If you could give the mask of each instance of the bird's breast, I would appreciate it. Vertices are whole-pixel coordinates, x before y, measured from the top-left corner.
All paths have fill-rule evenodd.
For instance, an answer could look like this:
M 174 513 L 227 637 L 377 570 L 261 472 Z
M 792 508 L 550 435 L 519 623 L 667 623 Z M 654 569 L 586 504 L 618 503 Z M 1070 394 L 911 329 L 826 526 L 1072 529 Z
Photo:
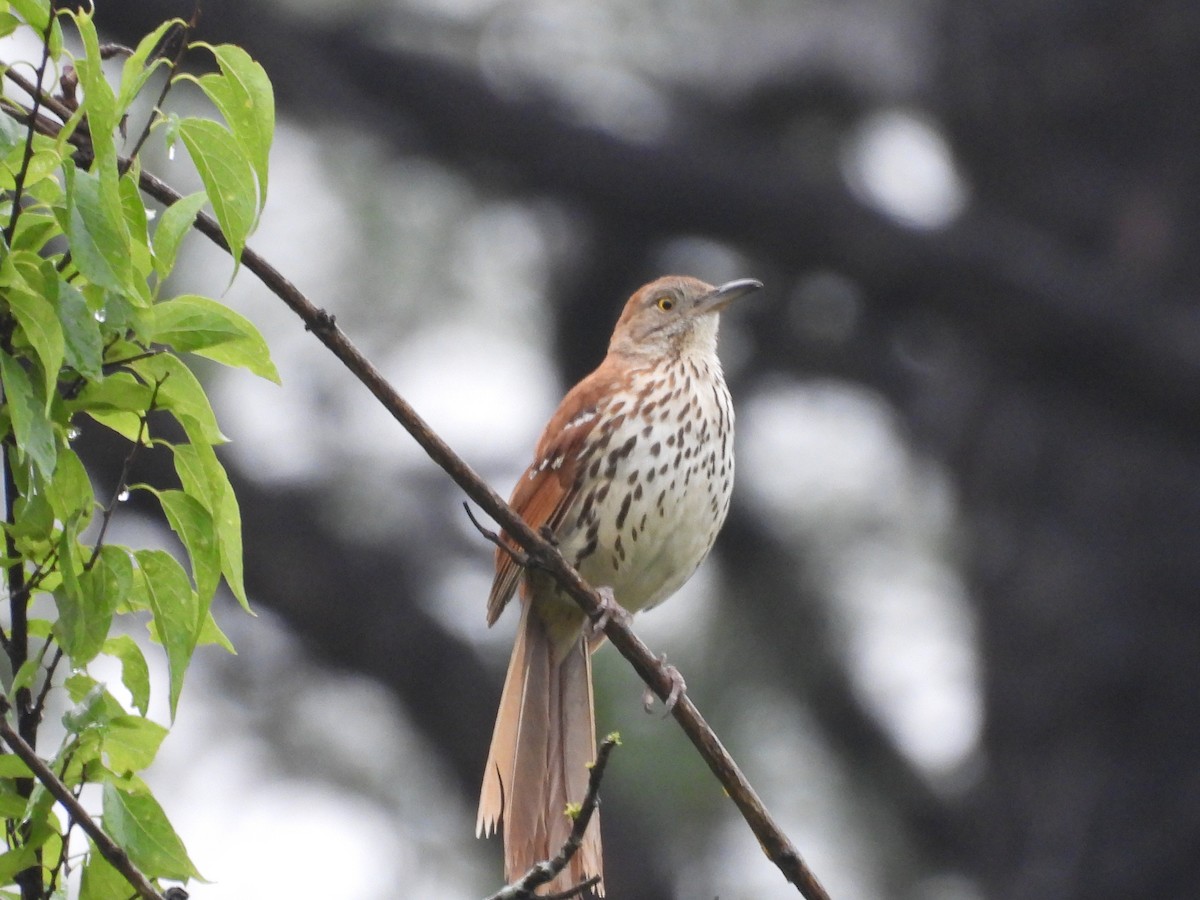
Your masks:
M 578 451 L 576 499 L 564 517 L 558 537 L 561 550 L 591 584 L 611 587 L 619 604 L 632 611 L 650 608 L 678 590 L 707 555 L 728 511 L 734 476 L 732 404 L 718 363 L 681 359 L 671 366 L 639 371 L 597 407 L 597 424 Z

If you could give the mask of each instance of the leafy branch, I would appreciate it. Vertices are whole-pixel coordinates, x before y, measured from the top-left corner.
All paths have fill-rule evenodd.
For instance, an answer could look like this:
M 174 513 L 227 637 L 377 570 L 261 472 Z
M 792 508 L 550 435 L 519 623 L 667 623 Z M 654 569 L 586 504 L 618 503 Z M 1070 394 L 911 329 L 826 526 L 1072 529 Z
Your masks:
M 72 818 L 92 840 L 105 859 L 116 869 L 143 900 L 164 900 L 164 896 L 157 891 L 129 858 L 128 854 L 111 839 L 81 804 L 76 796 L 37 754 L 36 750 L 21 738 L 8 724 L 4 717 L 12 707 L 7 696 L 0 694 L 0 738 L 27 767 L 52 796 L 66 809 Z
M 26 28 L 41 39 L 40 61 L 31 80 L 0 59 L 2 76 L 29 97 L 0 96 L 0 208 L 9 203 L 0 240 L 0 450 L 4 484 L 4 556 L 10 621 L 0 640 L 11 673 L 0 696 L 0 739 L 14 752 L 0 754 L 0 785 L 7 852 L 0 852 L 0 887 L 16 884 L 23 900 L 41 900 L 62 894 L 61 879 L 77 861 L 83 900 L 159 896 L 156 880 L 186 881 L 200 876 L 166 816 L 138 774 L 150 765 L 169 729 L 149 719 L 150 672 L 140 643 L 112 627 L 119 617 L 138 613 L 167 657 L 169 710 L 173 719 L 192 656 L 201 644 L 231 646 L 212 617 L 211 602 L 222 580 L 244 607 L 240 510 L 214 447 L 224 441 L 204 389 L 181 357 L 192 353 L 278 381 L 265 343 L 251 323 L 213 299 L 163 293 L 195 211 L 210 201 L 235 253 L 254 227 L 266 196 L 266 159 L 274 129 L 274 103 L 264 71 L 239 48 L 188 43 L 192 22 L 166 21 L 131 48 L 101 45 L 89 10 L 57 9 L 50 0 L 3 4 L 0 38 Z M 152 222 L 138 188 L 139 154 L 153 132 L 184 143 L 206 187 Z M 116 546 L 107 538 L 121 501 L 130 488 L 152 492 L 184 550 L 190 571 L 165 550 Z M 118 433 L 132 444 L 108 501 L 101 504 L 75 448 L 80 417 Z M 130 482 L 139 453 L 149 445 L 171 453 L 180 488 Z M 161 108 L 172 86 L 183 79 L 196 85 L 222 119 L 170 116 Z M 37 732 L 50 697 L 64 698 L 66 735 L 57 755 L 38 757 Z M 124 156 L 128 112 L 156 72 L 168 70 L 149 115 Z M 88 669 L 101 654 L 118 661 L 129 701 L 122 704 Z M 175 69 L 189 48 L 212 54 L 216 70 L 197 77 Z M 79 801 L 86 784 L 100 785 L 104 827 Z M 87 850 L 68 856 L 72 833 L 78 825 L 89 841 Z M 72 27 L 81 50 L 64 53 L 63 27 Z M 40 88 L 54 67 L 61 96 Z M 115 82 L 104 63 L 118 56 L 125 61 Z M 161 420 L 175 422 L 169 439 L 156 433 Z M 187 896 L 180 888 L 169 888 L 161 900 Z

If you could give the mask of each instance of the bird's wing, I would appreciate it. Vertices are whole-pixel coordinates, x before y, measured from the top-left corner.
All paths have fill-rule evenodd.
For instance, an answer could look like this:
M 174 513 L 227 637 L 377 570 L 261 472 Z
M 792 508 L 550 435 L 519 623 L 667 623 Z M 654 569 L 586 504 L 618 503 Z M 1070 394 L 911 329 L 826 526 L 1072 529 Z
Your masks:
M 538 445 L 534 462 L 524 471 L 513 492 L 509 503 L 532 529 L 557 533 L 566 514 L 578 496 L 583 455 L 587 440 L 600 419 L 602 408 L 598 401 L 607 380 L 601 367 L 569 392 L 548 424 Z M 507 534 L 501 534 L 504 547 L 497 547 L 495 558 L 496 571 L 487 606 L 488 625 L 494 623 L 513 594 L 522 574 L 522 568 L 505 547 L 520 550 Z

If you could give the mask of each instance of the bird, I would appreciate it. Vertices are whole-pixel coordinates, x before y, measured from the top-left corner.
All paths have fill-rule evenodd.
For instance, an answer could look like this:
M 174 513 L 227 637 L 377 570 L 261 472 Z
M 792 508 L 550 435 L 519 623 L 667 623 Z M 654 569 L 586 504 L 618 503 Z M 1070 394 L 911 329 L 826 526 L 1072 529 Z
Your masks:
M 567 561 L 619 611 L 630 614 L 656 606 L 680 588 L 707 556 L 728 513 L 734 476 L 733 436 L 734 410 L 717 352 L 719 316 L 732 302 L 763 287 L 756 279 L 741 279 L 715 286 L 688 276 L 664 276 L 641 287 L 629 298 L 616 324 L 602 363 L 568 392 L 542 432 L 531 463 L 513 489 L 509 505 L 534 529 L 551 538 Z M 596 748 L 590 655 L 604 639 L 575 602 L 545 571 L 522 568 L 510 537 L 502 533 L 495 552 L 495 572 L 487 606 L 487 623 L 492 626 L 519 587 L 521 614 L 490 745 L 478 808 L 477 837 L 503 831 L 506 882 L 513 883 L 535 864 L 555 856 L 573 827 L 566 808 L 583 801 Z M 598 810 L 568 866 L 542 890 L 561 893 L 603 872 Z

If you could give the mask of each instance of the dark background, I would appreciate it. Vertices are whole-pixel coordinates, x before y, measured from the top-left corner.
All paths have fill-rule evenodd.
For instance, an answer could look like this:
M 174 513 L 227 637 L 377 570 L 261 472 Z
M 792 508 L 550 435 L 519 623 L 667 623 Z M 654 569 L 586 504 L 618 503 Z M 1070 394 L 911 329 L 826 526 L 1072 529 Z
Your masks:
M 740 408 L 788 410 L 789 398 L 850 397 L 885 424 L 909 472 L 928 472 L 943 518 L 850 516 L 836 494 L 813 512 L 783 490 L 773 507 L 766 485 L 823 483 L 821 471 L 795 476 L 786 435 L 807 433 L 803 401 L 785 435 L 764 425 L 742 432 L 740 493 L 711 565 L 702 642 L 682 648 L 671 626 L 652 633 L 687 675 L 694 694 L 836 897 L 1033 898 L 1200 897 L 1200 542 L 1200 341 L 1197 150 L 1200 145 L 1200 6 L 1194 3 L 1019 2 L 648 4 L 298 4 L 205 0 L 199 36 L 244 45 L 269 71 L 281 120 L 270 203 L 288 210 L 254 242 L 373 354 L 408 372 L 394 347 L 421 345 L 423 327 L 479 309 L 454 298 L 489 296 L 500 399 L 522 357 L 503 360 L 506 337 L 535 332 L 554 362 L 525 370 L 512 399 L 522 434 L 472 459 L 505 492 L 560 390 L 597 362 L 623 296 L 667 266 L 707 278 L 758 276 L 769 289 L 726 327 L 726 357 Z M 231 456 L 245 518 L 248 584 L 265 621 L 238 628 L 239 664 L 218 663 L 208 689 L 235 698 L 278 759 L 267 770 L 317 772 L 332 743 L 375 734 L 336 702 L 280 699 L 314 666 L 368 675 L 392 692 L 384 707 L 411 726 L 420 747 L 375 777 L 423 777 L 437 759 L 441 857 L 409 860 L 433 888 L 395 891 L 406 896 L 482 895 L 498 870 L 497 847 L 472 841 L 474 799 L 511 630 L 480 644 L 481 623 L 453 627 L 440 598 L 456 593 L 454 615 L 483 617 L 488 549 L 469 532 L 450 482 L 414 457 L 401 430 L 348 431 L 344 404 L 365 402 L 299 325 L 276 310 L 254 316 L 287 364 L 284 395 L 266 395 L 271 414 L 235 410 L 259 396 L 241 382 L 217 393 L 238 444 L 264 440 L 241 421 L 264 417 L 309 465 L 274 473 L 252 450 Z M 637 735 L 611 772 L 605 823 L 611 897 L 789 896 L 669 725 L 640 722 L 634 681 L 611 659 L 598 667 L 613 726 Z M 839 607 L 858 570 L 836 551 L 882 528 L 949 579 L 944 609 L 960 601 L 967 693 L 982 717 L 938 766 L 913 756 L 851 653 L 865 623 Z M 912 220 L 854 182 L 852 162 L 874 124 L 900 121 L 944 143 L 966 199 L 935 222 Z M 478 273 L 524 252 L 498 225 L 466 246 L 452 227 L 483 207 L 533 216 L 539 240 L 536 291 Z M 130 42 L 189 3 L 100 0 L 98 18 L 109 38 Z M 294 664 L 262 674 L 256 635 L 279 624 L 299 641 Z M 884 656 L 919 681 L 925 660 L 900 629 Z M 199 862 L 228 897 L 252 896 L 217 862 Z M 307 754 L 297 751 L 295 716 L 326 723 Z M 388 796 L 335 765 L 338 790 Z M 332 815 L 306 852 L 317 852 L 340 826 Z M 420 807 L 395 814 L 408 831 L 422 832 Z M 871 554 L 868 568 L 887 584 L 889 557 Z M 384 759 L 400 750 L 370 739 L 364 752 Z M 917 178 L 892 144 L 901 180 Z M 781 527 L 792 504 L 805 527 Z

